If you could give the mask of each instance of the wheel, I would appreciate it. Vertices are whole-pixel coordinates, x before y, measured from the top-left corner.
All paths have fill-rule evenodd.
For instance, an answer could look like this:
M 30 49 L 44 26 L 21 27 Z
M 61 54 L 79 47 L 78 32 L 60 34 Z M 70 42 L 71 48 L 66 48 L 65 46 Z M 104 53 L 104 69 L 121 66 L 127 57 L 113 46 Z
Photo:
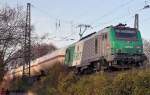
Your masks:
M 81 73 L 80 68 L 79 67 L 75 67 L 74 72 L 75 75 L 80 75 Z

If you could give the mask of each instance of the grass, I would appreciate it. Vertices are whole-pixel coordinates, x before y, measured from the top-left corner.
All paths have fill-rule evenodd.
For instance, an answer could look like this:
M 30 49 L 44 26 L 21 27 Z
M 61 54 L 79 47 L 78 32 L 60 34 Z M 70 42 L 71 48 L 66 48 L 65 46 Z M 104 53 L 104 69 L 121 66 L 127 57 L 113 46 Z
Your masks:
M 73 73 L 67 69 L 63 66 L 59 65 L 56 65 L 52 68 L 51 68 L 47 76 L 41 78 L 41 80 L 35 82 L 33 85 L 27 86 L 27 83 L 23 82 L 22 80 L 18 81 L 18 80 L 12 84 L 13 89 L 17 89 L 20 88 L 32 91 L 34 93 L 37 95 L 150 95 L 150 69 L 144 69 L 146 70 L 140 69 L 131 70 L 127 71 L 124 71 L 116 73 L 101 73 L 101 72 L 88 75 L 77 76 Z M 115 74 L 115 76 L 112 77 L 112 74 Z

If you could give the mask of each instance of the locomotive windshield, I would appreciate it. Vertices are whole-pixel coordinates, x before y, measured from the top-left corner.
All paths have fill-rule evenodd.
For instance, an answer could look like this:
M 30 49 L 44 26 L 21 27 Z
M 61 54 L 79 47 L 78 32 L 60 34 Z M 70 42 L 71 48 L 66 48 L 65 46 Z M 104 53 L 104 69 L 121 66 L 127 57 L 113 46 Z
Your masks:
M 130 40 L 137 40 L 137 32 L 134 30 L 127 30 L 123 29 L 125 30 L 117 29 L 115 35 L 116 33 L 116 37 L 117 39 Z

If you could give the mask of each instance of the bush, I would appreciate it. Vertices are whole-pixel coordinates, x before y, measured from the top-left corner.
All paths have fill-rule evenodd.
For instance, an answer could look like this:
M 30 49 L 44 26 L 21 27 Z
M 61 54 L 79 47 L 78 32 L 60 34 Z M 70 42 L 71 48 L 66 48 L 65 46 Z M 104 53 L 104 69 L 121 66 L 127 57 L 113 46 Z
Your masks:
M 141 73 L 140 71 L 134 79 L 134 88 L 133 95 L 150 95 L 150 71 L 142 71 Z
M 79 80 L 75 83 L 72 84 L 69 89 L 70 93 L 68 94 L 65 95 L 104 95 L 105 91 L 106 93 L 109 88 L 110 87 L 108 87 L 111 81 L 106 77 L 108 76 L 102 75 L 98 73 L 98 74 L 84 76 L 80 77 L 80 80 Z M 109 95 L 110 92 L 108 92 L 108 95 Z
M 135 78 L 133 76 L 135 75 L 130 74 L 130 77 L 128 73 L 123 73 L 121 74 L 120 74 L 116 77 L 114 79 L 112 85 L 113 90 L 112 94 L 115 95 L 132 95 L 132 94 L 134 87 L 133 88 L 134 84 L 133 78 Z
M 47 76 L 40 78 L 42 79 L 34 83 L 34 85 L 30 87 L 32 89 L 29 89 L 37 94 L 35 95 L 150 95 L 150 69 L 148 70 L 133 70 L 121 72 L 118 72 L 118 74 L 114 73 L 98 73 L 95 74 L 78 76 L 74 75 L 74 73 L 70 72 L 66 67 L 57 64 L 51 68 Z M 21 84 L 23 83 L 18 81 L 17 83 L 23 85 Z M 17 84 L 18 88 L 20 88 L 19 84 L 18 86 Z M 114 76 L 113 74 L 114 74 L 116 75 Z
M 112 85 L 113 91 L 112 95 L 150 95 L 150 69 L 149 71 L 143 70 L 138 71 L 128 72 L 120 74 L 115 78 L 114 77 L 113 83 L 113 87 Z
M 54 65 L 50 70 L 49 69 L 48 75 L 44 77 L 39 81 L 35 83 L 33 87 L 33 91 L 37 93 L 39 95 L 58 95 L 58 92 L 59 94 L 57 87 L 58 89 L 58 85 L 60 85 L 61 80 L 69 74 L 69 73 L 68 69 L 64 66 L 59 64 Z M 39 89 L 43 89 L 44 90 L 39 90 Z
M 28 91 L 29 90 L 31 86 L 28 82 L 27 80 L 17 79 L 19 80 L 15 80 L 11 83 L 9 88 L 11 89 L 9 90 L 16 91 Z

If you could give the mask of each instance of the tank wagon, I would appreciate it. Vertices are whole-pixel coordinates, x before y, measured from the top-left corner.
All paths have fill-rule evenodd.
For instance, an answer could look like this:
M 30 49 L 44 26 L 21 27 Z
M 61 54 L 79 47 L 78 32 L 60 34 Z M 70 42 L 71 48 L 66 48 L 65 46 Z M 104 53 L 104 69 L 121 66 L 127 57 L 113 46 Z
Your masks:
M 116 26 L 111 26 L 107 27 L 100 31 L 96 33 L 96 32 L 86 36 L 79 41 L 69 46 L 66 50 L 65 60 L 64 64 L 70 67 L 74 67 L 77 73 L 86 72 L 104 69 L 108 69 L 112 67 L 119 68 L 128 68 L 130 67 L 143 65 L 143 63 L 146 58 L 143 52 L 143 45 L 141 36 L 140 31 L 134 28 L 126 27 L 125 25 L 121 24 L 120 24 Z
M 31 68 L 30 66 L 31 70 L 31 76 L 37 76 L 41 75 L 46 74 L 49 69 L 55 64 L 62 64 L 64 63 L 65 53 L 65 49 L 63 48 L 64 49 L 59 49 L 49 54 L 48 54 L 36 59 L 36 60 L 31 61 Z M 22 77 L 23 71 L 23 66 L 19 66 L 19 67 L 13 69 L 8 72 L 7 73 L 4 77 L 5 80 L 9 79 L 10 80 L 14 78 L 17 78 Z M 25 72 L 26 74 L 28 71 L 28 67 L 26 67 Z

